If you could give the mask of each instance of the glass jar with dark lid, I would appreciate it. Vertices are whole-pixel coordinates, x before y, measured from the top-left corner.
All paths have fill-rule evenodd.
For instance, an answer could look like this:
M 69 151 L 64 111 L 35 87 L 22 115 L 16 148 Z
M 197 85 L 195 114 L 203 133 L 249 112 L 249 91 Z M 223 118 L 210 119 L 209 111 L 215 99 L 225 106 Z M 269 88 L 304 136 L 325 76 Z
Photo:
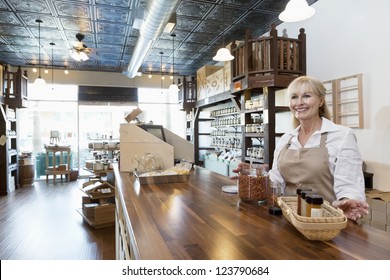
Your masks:
M 301 197 L 301 192 L 304 191 L 312 191 L 312 189 L 308 188 L 298 188 L 296 189 L 297 199 L 297 213 L 298 215 L 302 215 L 302 210 L 301 212 L 302 205 L 301 207 L 302 202 Z
M 321 195 L 313 193 L 307 193 L 305 200 L 306 202 L 306 215 L 309 217 L 321 217 L 322 215 L 322 210 L 321 206 L 323 203 L 323 198 Z
M 301 198 L 301 208 L 300 206 L 301 211 L 301 215 L 304 216 L 308 216 L 306 212 L 307 207 L 306 204 L 306 198 L 307 194 L 312 193 L 316 194 L 316 192 L 309 189 L 305 190 L 301 190 L 301 194 L 300 192 Z

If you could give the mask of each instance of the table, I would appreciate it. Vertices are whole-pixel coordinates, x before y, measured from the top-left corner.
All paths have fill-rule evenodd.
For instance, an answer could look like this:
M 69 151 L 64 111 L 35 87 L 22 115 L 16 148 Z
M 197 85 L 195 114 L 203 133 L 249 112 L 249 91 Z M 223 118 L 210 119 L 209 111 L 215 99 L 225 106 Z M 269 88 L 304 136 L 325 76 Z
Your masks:
M 140 185 L 133 175 L 128 172 L 120 172 L 117 165 L 114 165 L 117 213 L 116 226 L 116 241 L 117 259 L 150 259 L 167 260 L 177 259 L 224 260 L 228 259 L 243 260 L 294 260 L 377 259 L 390 260 L 390 234 L 365 224 L 348 221 L 347 227 L 336 237 L 330 241 L 309 241 L 300 233 L 282 216 L 270 215 L 266 206 L 241 202 L 237 194 L 222 193 L 221 186 L 233 184 L 228 178 L 195 165 L 188 182 L 168 184 Z
M 52 146 L 45 146 L 46 152 L 46 168 L 45 172 L 46 178 L 46 183 L 50 182 L 49 181 L 48 175 L 53 175 L 53 184 L 56 184 L 56 176 L 59 175 L 61 179 L 61 183 L 63 178 L 62 175 L 66 177 L 69 183 L 71 170 L 70 169 L 70 161 L 71 151 L 70 146 L 62 146 L 54 145 Z M 58 165 L 57 162 L 56 153 L 60 153 Z M 65 164 L 64 157 L 65 152 L 67 156 L 67 160 Z M 52 160 L 52 166 L 49 166 L 50 160 L 49 160 L 51 156 Z

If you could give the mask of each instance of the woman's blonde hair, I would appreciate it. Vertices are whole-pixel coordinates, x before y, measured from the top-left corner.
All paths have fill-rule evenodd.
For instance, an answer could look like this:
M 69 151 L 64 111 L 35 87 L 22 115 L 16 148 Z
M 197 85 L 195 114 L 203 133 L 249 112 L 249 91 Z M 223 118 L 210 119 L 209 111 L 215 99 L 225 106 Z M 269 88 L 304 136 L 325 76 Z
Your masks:
M 293 80 L 289 85 L 287 89 L 287 94 L 290 98 L 293 93 L 295 93 L 302 88 L 302 87 L 311 92 L 317 96 L 322 100 L 321 106 L 319 108 L 319 116 L 324 118 L 330 119 L 330 113 L 326 103 L 325 94 L 326 96 L 326 90 L 322 82 L 317 79 L 313 77 L 307 76 L 300 76 Z M 296 128 L 300 123 L 293 113 L 292 118 L 293 127 Z

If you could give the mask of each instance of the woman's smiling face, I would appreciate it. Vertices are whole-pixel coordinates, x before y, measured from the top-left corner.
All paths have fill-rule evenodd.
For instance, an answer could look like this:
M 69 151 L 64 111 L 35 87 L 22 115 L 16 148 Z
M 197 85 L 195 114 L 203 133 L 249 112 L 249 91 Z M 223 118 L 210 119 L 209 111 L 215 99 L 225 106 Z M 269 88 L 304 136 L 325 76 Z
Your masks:
M 304 85 L 300 87 L 290 95 L 290 104 L 289 106 L 291 111 L 294 115 L 299 121 L 305 121 L 319 117 L 319 108 L 322 104 L 322 100 L 316 94 L 312 93 L 311 89 Z

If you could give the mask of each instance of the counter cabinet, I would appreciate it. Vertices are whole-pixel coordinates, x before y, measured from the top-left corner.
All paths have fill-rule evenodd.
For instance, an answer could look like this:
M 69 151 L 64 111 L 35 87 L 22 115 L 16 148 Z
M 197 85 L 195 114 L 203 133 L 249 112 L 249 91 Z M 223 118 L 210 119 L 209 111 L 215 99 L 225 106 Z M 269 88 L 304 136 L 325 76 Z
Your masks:
M 390 259 L 390 234 L 366 225 L 348 221 L 347 228 L 343 229 L 339 235 L 330 241 L 309 241 L 300 233 L 282 216 L 271 216 L 266 206 L 240 202 L 237 194 L 222 193 L 221 186 L 233 184 L 229 178 L 200 167 L 194 167 L 188 182 L 171 184 L 140 185 L 133 175 L 127 172 L 120 172 L 117 165 L 114 165 L 116 188 L 116 247 L 118 259 L 169 259 L 199 259 L 203 260 L 232 259 L 242 260 L 249 259 L 281 259 L 285 260 L 316 259 L 332 260 L 337 259 Z

